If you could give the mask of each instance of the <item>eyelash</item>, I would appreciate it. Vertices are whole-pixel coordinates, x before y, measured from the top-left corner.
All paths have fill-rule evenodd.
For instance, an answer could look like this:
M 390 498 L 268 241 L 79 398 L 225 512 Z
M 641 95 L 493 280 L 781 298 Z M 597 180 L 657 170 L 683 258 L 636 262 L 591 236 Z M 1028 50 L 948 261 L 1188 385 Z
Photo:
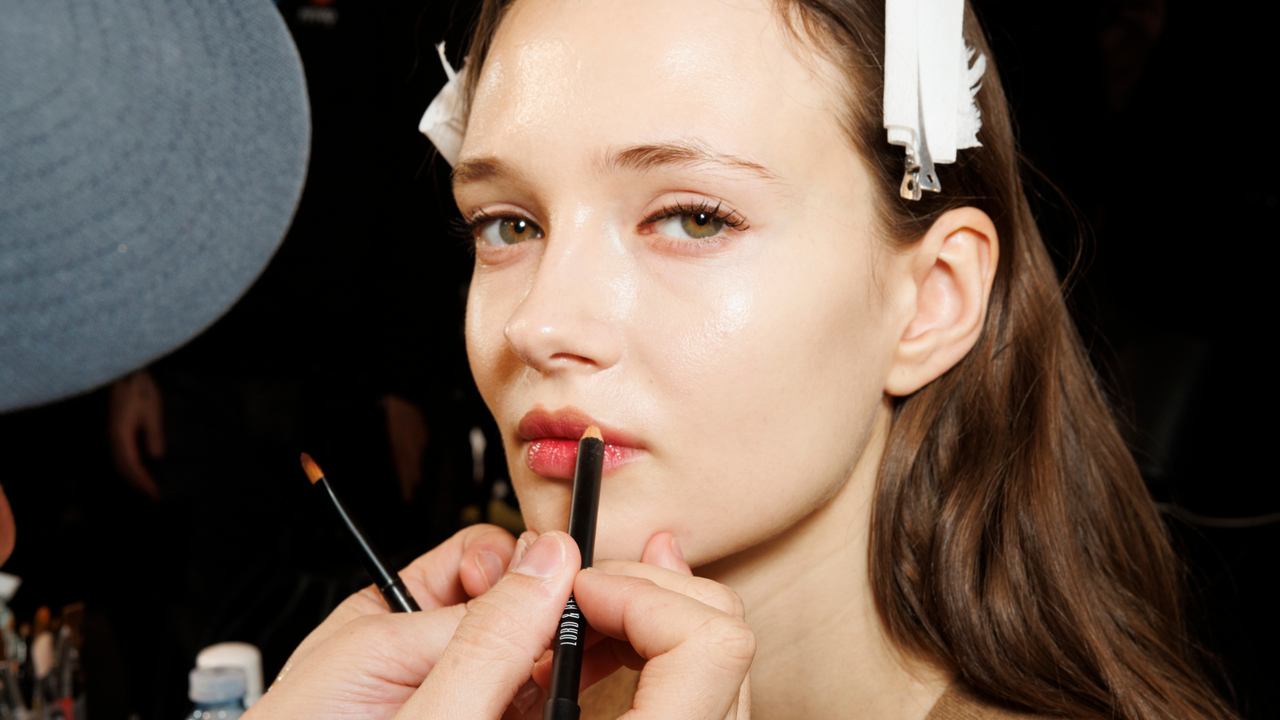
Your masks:
M 738 232 L 747 231 L 750 226 L 746 219 L 735 210 L 725 207 L 721 201 L 713 203 L 707 200 L 699 200 L 689 203 L 675 202 L 655 211 L 641 221 L 641 226 L 647 226 L 669 218 L 688 215 L 705 214 Z M 496 220 L 528 220 L 528 218 L 515 213 L 490 213 L 480 209 L 468 217 L 455 221 L 454 230 L 459 236 L 465 239 L 475 240 L 477 231 L 485 225 Z
M 749 229 L 749 225 L 744 217 L 735 210 L 725 207 L 721 201 L 713 204 L 707 200 L 699 200 L 688 204 L 677 202 L 667 206 L 651 214 L 642 221 L 641 226 L 649 225 L 669 218 L 690 215 L 705 214 L 722 223 L 726 226 L 740 232 Z
M 477 231 L 486 224 L 495 220 L 527 220 L 527 218 L 514 213 L 505 213 L 491 214 L 483 210 L 478 210 L 470 216 L 455 220 L 452 224 L 454 232 L 463 239 L 474 240 Z

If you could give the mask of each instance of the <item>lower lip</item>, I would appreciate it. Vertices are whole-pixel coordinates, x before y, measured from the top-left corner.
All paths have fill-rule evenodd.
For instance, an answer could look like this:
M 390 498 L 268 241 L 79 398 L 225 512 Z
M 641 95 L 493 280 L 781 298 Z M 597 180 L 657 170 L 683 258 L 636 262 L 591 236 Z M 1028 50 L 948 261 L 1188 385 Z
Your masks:
M 531 470 L 536 474 L 551 478 L 572 479 L 574 475 L 577 455 L 578 441 L 563 439 L 546 438 L 530 442 L 525 451 L 525 459 Z M 639 451 L 635 448 L 613 445 L 605 445 L 604 472 L 606 473 L 637 458 Z

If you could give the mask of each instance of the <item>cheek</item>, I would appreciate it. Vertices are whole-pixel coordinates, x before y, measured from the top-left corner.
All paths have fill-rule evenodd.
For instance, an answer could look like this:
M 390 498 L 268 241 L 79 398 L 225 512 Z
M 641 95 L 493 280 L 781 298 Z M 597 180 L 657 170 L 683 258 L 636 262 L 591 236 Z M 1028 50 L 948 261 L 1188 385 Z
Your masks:
M 736 272 L 709 274 L 687 289 L 666 287 L 642 304 L 654 326 L 631 343 L 638 364 L 651 374 L 646 384 L 654 390 L 655 417 L 663 418 L 665 426 L 655 429 L 655 464 L 651 486 L 663 491 L 650 497 L 648 528 L 633 501 L 616 510 L 623 525 L 640 527 L 639 535 L 665 529 L 675 532 L 696 564 L 741 550 L 787 527 L 826 501 L 846 480 L 863 447 L 883 390 L 887 351 L 881 313 L 870 285 L 869 266 L 853 261 L 850 251 L 835 257 L 791 257 L 764 253 Z
M 497 413 L 496 402 L 510 367 L 510 348 L 505 339 L 504 330 L 506 323 L 518 301 L 518 297 L 512 297 L 508 287 L 493 277 L 478 271 L 474 275 L 468 292 L 464 330 L 468 359 L 472 373 L 482 396 L 492 412 Z
M 653 353 L 643 361 L 664 373 L 663 384 L 673 392 L 669 400 L 695 404 L 718 425 L 740 428 L 735 434 L 763 430 L 790 435 L 813 429 L 790 430 L 818 418 L 843 427 L 852 407 L 879 397 L 890 350 L 883 315 L 872 281 L 869 265 L 852 250 L 827 254 L 787 252 L 780 241 L 740 269 L 699 278 L 696 288 L 677 302 L 657 298 L 641 304 L 650 309 L 665 308 L 653 321 L 664 329 L 646 334 L 649 342 L 634 342 Z
M 759 280 L 749 272 L 732 272 L 699 284 L 696 291 L 663 294 L 639 303 L 645 316 L 643 325 L 636 325 L 643 337 L 631 344 L 639 349 L 642 364 L 656 374 L 670 401 L 695 404 L 720 394 L 724 387 L 737 385 L 744 375 L 753 375 L 760 368 L 746 359 L 757 354 L 755 345 L 761 326 L 767 322 L 760 306 Z

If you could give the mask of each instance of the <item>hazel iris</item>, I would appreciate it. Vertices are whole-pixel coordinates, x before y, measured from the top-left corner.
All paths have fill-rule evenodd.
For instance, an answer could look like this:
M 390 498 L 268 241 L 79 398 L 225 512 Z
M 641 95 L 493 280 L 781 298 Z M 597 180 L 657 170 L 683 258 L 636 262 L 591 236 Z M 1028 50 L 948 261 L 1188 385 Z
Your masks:
M 538 236 L 537 228 L 531 223 L 522 219 L 502 219 L 497 224 L 497 229 L 500 240 L 504 245 L 516 244 Z
M 680 227 L 690 238 L 699 239 L 709 238 L 720 232 L 723 227 L 724 222 L 707 213 L 693 213 L 680 216 Z

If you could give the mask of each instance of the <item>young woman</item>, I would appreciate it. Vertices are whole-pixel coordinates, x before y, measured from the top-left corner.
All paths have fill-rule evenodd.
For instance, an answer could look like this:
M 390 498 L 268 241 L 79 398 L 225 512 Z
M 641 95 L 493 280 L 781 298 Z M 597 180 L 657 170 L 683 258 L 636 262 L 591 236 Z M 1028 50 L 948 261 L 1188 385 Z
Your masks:
M 938 168 L 942 192 L 903 200 L 903 148 L 887 144 L 883 122 L 884 4 L 878 0 L 488 0 L 468 55 L 467 130 L 454 171 L 454 193 L 477 244 L 466 326 L 471 369 L 499 425 L 529 532 L 517 546 L 493 528 L 467 530 L 404 572 L 427 613 L 390 617 L 373 594 L 354 597 L 304 643 L 259 710 L 262 717 L 538 717 L 550 637 L 569 588 L 602 640 L 589 653 L 586 682 L 607 678 L 584 703 L 584 717 L 687 718 L 990 718 L 1033 714 L 1077 718 L 1202 718 L 1231 716 L 1197 671 L 1182 628 L 1177 567 L 1159 519 L 1099 393 L 1023 194 L 1008 114 L 993 61 L 981 78 L 979 146 Z M 598 568 L 576 574 L 577 550 L 566 537 L 573 443 L 589 423 L 599 425 L 609 446 L 596 549 Z M 982 30 L 966 8 L 964 41 L 991 60 Z

